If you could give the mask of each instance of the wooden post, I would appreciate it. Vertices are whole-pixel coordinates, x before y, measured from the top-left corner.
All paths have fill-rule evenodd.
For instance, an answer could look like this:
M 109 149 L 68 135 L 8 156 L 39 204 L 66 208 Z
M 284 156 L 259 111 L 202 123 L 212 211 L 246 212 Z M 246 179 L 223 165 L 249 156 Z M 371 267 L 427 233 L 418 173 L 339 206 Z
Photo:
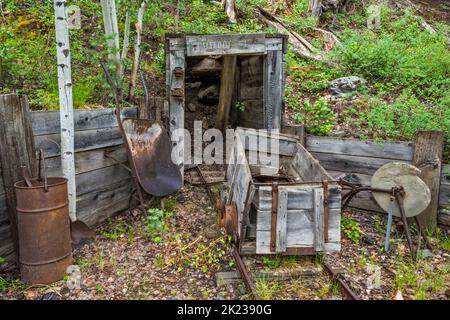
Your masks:
M 75 173 L 74 150 L 74 127 L 73 108 L 72 93 L 71 64 L 71 55 L 70 51 L 67 8 L 67 0 L 54 0 L 55 19 L 57 59 L 59 98 L 60 112 L 61 134 L 61 157 L 62 171 L 63 175 L 68 181 L 69 214 L 72 221 L 76 221 L 76 194 Z
M 419 131 L 416 136 L 413 159 L 412 165 L 414 165 L 422 171 L 420 177 L 427 185 L 430 189 L 431 195 L 431 201 L 429 207 L 418 216 L 422 226 L 433 233 L 437 225 L 438 202 L 440 181 L 440 176 L 442 160 L 443 144 L 444 137 L 443 132 L 435 131 Z
M 7 94 L 9 95 L 0 95 L 0 159 L 1 171 L 6 198 L 6 202 L 11 228 L 11 233 L 13 238 L 16 257 L 18 257 L 19 250 L 18 241 L 16 206 L 16 200 L 14 186 L 15 182 L 22 180 L 21 166 L 27 166 L 30 170 L 31 175 L 36 176 L 36 157 L 30 117 L 27 97 L 23 95 Z
M 298 137 L 299 141 L 300 141 L 301 145 L 305 146 L 305 133 L 304 126 L 303 124 L 293 125 L 287 125 L 283 124 L 282 129 L 282 133 L 293 135 L 297 137 Z
M 229 117 L 232 102 L 233 98 L 233 93 L 235 86 L 235 80 L 236 66 L 237 56 L 233 55 L 223 55 L 223 62 L 221 78 L 220 92 L 217 115 L 216 119 L 215 128 L 223 131 L 226 129 Z

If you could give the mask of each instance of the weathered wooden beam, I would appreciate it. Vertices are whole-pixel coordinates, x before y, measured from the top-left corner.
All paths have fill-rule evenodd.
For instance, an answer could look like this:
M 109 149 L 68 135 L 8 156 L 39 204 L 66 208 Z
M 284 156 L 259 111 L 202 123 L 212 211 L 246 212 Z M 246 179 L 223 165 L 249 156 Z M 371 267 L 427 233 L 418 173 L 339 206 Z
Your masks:
M 422 171 L 420 175 L 421 179 L 425 182 L 430 189 L 431 195 L 431 201 L 426 210 L 421 213 L 418 217 L 423 226 L 430 231 L 434 231 L 437 225 L 437 215 L 439 203 L 439 193 L 442 159 L 444 135 L 443 132 L 435 131 L 418 131 L 416 136 L 413 160 L 412 164 L 414 165 Z
M 282 127 L 282 133 L 287 134 L 289 134 L 298 137 L 299 141 L 301 145 L 305 146 L 305 135 L 304 124 L 292 125 L 283 124 Z
M 219 101 L 216 120 L 214 127 L 222 131 L 226 129 L 228 121 L 235 88 L 235 82 L 236 66 L 237 56 L 233 55 L 227 55 L 223 57 L 223 66 L 222 70 Z
M 29 112 L 29 107 L 27 97 L 23 95 L 7 94 L 9 95 L 0 95 L 0 160 L 3 184 L 6 197 L 6 204 L 11 227 L 11 232 L 14 243 L 16 256 L 18 256 L 18 237 L 16 207 L 16 200 L 14 188 L 14 183 L 22 179 L 21 166 L 27 166 L 31 171 L 32 176 L 36 174 L 36 156 Z

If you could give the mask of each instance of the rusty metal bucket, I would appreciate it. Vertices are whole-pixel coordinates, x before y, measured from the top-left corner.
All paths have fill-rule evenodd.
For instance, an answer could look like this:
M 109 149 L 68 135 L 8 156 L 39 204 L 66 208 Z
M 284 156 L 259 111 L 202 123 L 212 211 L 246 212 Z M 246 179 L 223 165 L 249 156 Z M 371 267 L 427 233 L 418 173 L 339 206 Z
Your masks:
M 171 154 L 171 144 L 168 133 L 161 123 L 147 119 L 133 118 L 120 119 L 120 111 L 116 110 L 117 121 L 126 145 L 129 159 L 134 175 L 143 189 L 149 194 L 154 196 L 161 197 L 174 193 L 182 187 L 182 178 L 179 167 L 172 161 Z
M 38 179 L 29 179 L 28 175 L 24 174 L 25 179 L 16 183 L 15 188 L 17 203 L 17 211 L 19 242 L 20 268 L 22 281 L 29 284 L 48 284 L 63 279 L 66 269 L 72 262 L 72 253 L 70 233 L 70 223 L 68 209 L 67 179 L 60 177 L 47 178 L 45 174 L 43 179 L 40 174 Z M 43 151 L 40 158 L 43 163 Z

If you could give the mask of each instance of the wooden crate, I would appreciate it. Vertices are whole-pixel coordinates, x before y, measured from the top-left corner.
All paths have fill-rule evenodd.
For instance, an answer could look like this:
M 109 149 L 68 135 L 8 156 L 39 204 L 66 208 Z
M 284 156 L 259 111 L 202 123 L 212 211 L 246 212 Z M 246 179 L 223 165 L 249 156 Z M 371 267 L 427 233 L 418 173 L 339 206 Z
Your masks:
M 318 252 L 332 252 L 340 250 L 340 232 L 341 190 L 339 186 L 319 163 L 299 142 L 295 136 L 245 128 L 237 128 L 233 148 L 230 154 L 227 172 L 228 190 L 227 201 L 235 203 L 237 212 L 239 243 L 241 254 L 276 254 L 312 255 Z M 273 205 L 275 201 L 276 231 L 272 227 Z M 263 161 L 266 153 L 272 160 L 279 159 L 278 163 Z

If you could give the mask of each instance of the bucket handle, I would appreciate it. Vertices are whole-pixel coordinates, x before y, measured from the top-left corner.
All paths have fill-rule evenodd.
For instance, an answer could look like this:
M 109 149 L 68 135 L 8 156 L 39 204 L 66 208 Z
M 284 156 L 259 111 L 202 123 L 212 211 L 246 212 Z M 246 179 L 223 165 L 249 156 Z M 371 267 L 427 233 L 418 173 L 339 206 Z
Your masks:
M 29 172 L 27 166 L 21 166 L 22 174 L 23 177 L 26 185 L 28 187 L 33 187 L 29 174 Z
M 38 180 L 41 181 L 42 181 L 42 173 L 43 171 L 44 181 L 44 188 L 45 192 L 48 192 L 48 185 L 46 167 L 45 158 L 43 149 L 40 149 L 39 152 L 39 161 Z

